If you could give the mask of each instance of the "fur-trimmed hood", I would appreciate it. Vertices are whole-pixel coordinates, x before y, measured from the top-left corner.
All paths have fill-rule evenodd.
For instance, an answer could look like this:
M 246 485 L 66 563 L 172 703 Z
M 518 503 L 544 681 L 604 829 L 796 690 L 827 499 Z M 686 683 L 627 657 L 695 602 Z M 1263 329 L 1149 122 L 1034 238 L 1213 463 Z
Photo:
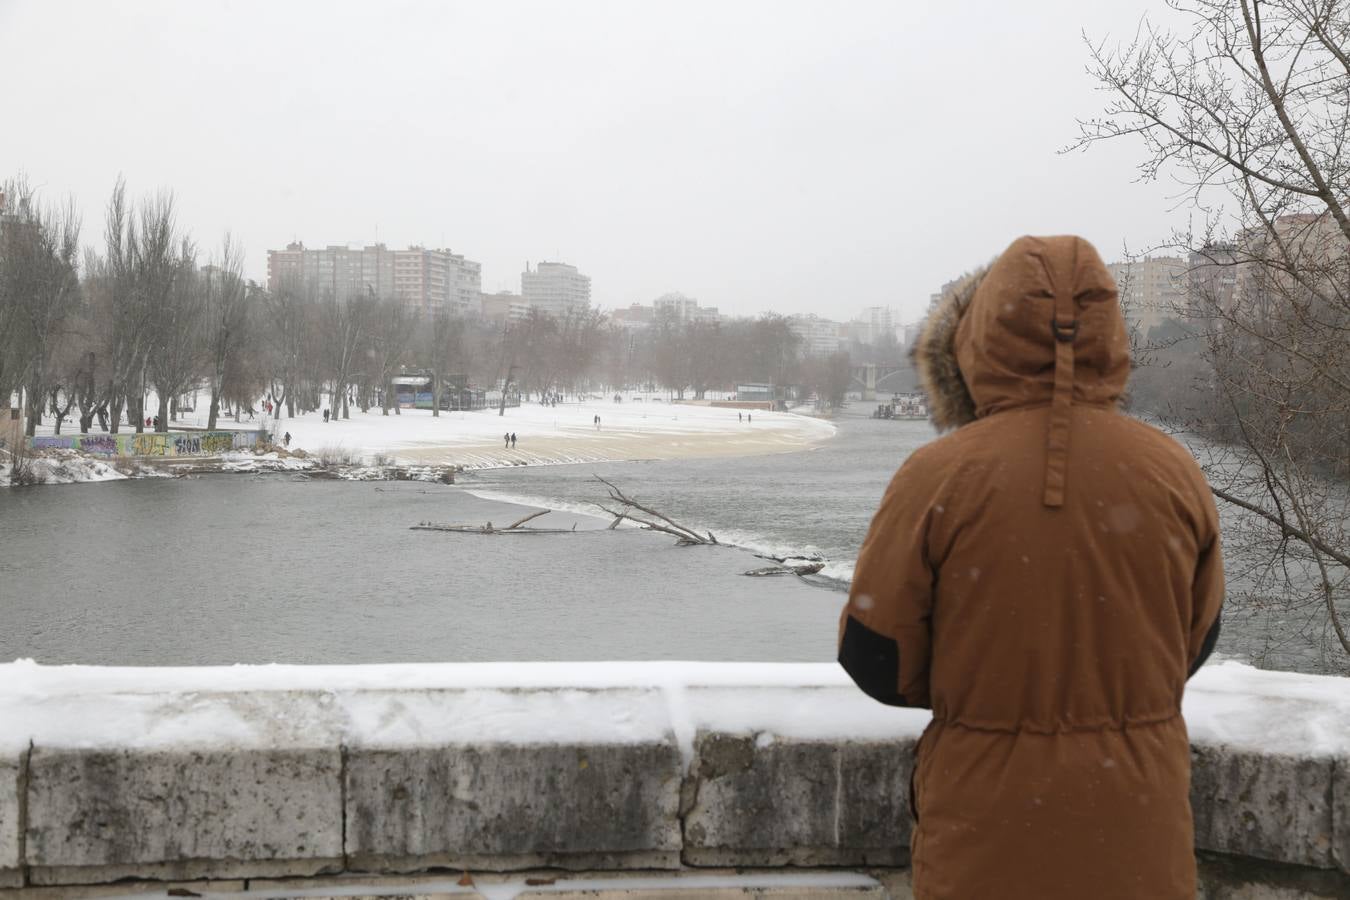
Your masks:
M 977 269 L 947 287 L 925 321 L 911 356 L 928 401 L 932 423 L 943 432 L 999 410 L 1048 403 L 1053 394 L 1056 342 L 1051 325 L 1058 293 L 1071 298 L 1079 328 L 1073 340 L 1074 358 L 1073 403 L 1115 404 L 1123 393 L 1130 369 L 1127 331 L 1120 313 L 1115 282 L 1091 244 L 1079 237 L 1021 237 L 993 262 Z

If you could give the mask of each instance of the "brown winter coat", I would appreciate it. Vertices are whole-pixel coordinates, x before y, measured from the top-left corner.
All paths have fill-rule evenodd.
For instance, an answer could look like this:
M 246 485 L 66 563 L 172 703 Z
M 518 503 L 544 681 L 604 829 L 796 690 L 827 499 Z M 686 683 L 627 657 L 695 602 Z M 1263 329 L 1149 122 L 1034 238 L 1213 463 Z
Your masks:
M 1127 336 L 1112 278 L 1091 245 L 1076 237 L 1023 237 L 989 266 L 948 290 L 927 322 L 915 355 L 936 426 L 956 430 L 911 455 L 893 478 L 865 541 L 841 624 L 840 661 L 862 688 L 884 703 L 933 709 L 933 719 L 920 741 L 912 790 L 916 820 L 911 847 L 916 898 L 939 898 L 1134 898 L 1190 900 L 1195 892 L 1188 739 L 1180 708 L 1185 681 L 1214 646 L 1223 591 L 1217 515 L 1206 481 L 1190 455 L 1172 439 L 1116 410 L 1130 367 Z

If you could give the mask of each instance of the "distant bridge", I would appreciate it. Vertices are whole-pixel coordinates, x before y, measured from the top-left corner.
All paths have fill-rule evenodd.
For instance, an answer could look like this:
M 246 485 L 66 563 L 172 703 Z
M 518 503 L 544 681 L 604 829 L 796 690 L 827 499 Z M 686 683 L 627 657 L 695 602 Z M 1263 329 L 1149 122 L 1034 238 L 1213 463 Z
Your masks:
M 878 393 L 884 396 L 898 393 L 909 393 L 919 390 L 917 374 L 907 361 L 901 365 L 859 364 L 851 367 L 850 390 L 861 391 L 863 401 L 876 400 Z

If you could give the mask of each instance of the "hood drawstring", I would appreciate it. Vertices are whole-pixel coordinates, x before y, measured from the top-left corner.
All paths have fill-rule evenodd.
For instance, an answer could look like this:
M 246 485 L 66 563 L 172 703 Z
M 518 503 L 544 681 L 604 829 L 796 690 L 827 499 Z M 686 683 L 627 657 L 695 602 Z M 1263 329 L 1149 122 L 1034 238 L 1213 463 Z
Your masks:
M 1074 344 L 1080 327 L 1072 293 L 1057 289 L 1051 325 L 1055 346 L 1055 374 L 1049 422 L 1043 504 L 1048 507 L 1061 507 L 1064 503 L 1067 474 L 1067 460 L 1072 414 L 1074 375 Z

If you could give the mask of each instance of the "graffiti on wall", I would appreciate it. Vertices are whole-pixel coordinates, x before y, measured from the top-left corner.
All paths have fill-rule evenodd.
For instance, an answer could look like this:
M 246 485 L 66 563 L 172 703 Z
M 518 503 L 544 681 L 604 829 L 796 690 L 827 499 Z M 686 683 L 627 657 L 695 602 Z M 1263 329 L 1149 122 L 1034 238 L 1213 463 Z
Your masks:
M 30 446 L 34 449 L 78 449 L 79 436 L 37 436 L 30 439 Z
M 79 449 L 86 453 L 105 456 L 114 456 L 119 454 L 119 446 L 115 435 L 83 435 L 80 440 Z
M 29 439 L 30 445 L 35 450 L 69 449 L 100 456 L 147 456 L 151 457 L 208 456 L 235 450 L 245 450 L 253 447 L 261 435 L 260 431 L 218 431 L 214 432 L 181 432 L 130 434 L 52 435 L 37 436 Z
M 231 432 L 211 432 L 200 436 L 200 452 L 204 454 L 212 454 L 229 451 L 235 449 L 235 434 Z
M 170 455 L 169 434 L 144 433 L 132 436 L 132 449 L 130 455 L 141 456 L 165 456 Z

